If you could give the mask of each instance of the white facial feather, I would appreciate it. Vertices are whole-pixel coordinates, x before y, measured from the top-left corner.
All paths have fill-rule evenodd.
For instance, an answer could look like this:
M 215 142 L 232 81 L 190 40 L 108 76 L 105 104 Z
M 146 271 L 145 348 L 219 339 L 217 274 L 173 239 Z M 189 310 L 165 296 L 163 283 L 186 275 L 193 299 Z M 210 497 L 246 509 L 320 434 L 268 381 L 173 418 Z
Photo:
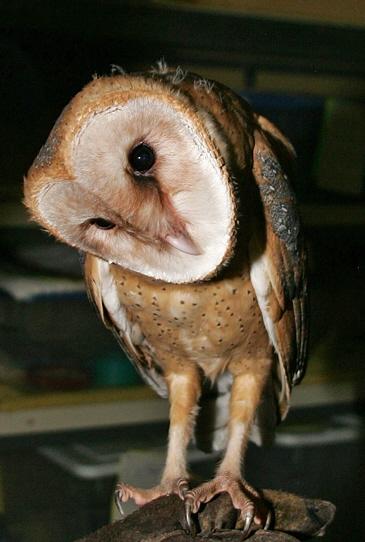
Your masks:
M 214 128 L 209 121 L 205 138 L 182 110 L 173 107 L 162 99 L 142 96 L 131 99 L 122 105 L 94 111 L 74 139 L 70 152 L 75 179 L 67 186 L 61 182 L 48 185 L 39 195 L 39 208 L 49 222 L 56 225 L 59 232 L 67 242 L 112 262 L 154 278 L 172 282 L 189 282 L 204 278 L 215 270 L 223 261 L 232 241 L 235 209 L 231 194 L 228 188 L 227 173 L 223 165 L 208 147 L 206 137 L 212 138 Z M 139 142 L 145 142 L 155 151 L 156 160 L 152 173 L 159 188 L 142 186 L 146 181 L 133 178 L 128 160 L 129 151 Z M 199 250 L 199 254 L 187 254 L 162 242 L 168 235 L 176 217 Z M 82 223 L 99 216 L 121 226 L 117 228 L 104 231 Z M 67 222 L 63 220 L 65 205 L 68 209 Z M 219 147 L 224 147 L 224 143 L 220 140 Z

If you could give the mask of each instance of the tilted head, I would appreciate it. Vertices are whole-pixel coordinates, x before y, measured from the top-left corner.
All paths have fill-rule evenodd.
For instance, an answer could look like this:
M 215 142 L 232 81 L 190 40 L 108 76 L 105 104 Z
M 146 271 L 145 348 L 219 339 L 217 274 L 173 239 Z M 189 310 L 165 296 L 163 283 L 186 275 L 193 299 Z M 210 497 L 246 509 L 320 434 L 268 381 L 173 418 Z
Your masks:
M 59 239 L 73 246 L 126 268 L 156 279 L 177 283 L 192 282 L 214 276 L 230 259 L 236 242 L 237 202 L 228 162 L 228 143 L 212 111 L 219 100 L 208 96 L 212 89 L 192 76 L 179 81 L 171 75 L 152 73 L 97 78 L 77 94 L 63 112 L 25 179 L 25 203 L 31 211 L 33 218 Z

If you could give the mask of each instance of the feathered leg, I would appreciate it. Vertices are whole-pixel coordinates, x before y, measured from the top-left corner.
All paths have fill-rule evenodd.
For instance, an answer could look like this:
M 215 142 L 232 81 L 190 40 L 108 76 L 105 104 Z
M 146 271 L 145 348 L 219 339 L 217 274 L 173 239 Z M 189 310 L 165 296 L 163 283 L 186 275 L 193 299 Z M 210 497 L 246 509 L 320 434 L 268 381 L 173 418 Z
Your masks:
M 266 527 L 269 520 L 265 511 L 264 515 L 255 505 L 260 499 L 258 493 L 242 478 L 241 469 L 253 419 L 265 385 L 270 363 L 265 361 L 258 361 L 261 371 L 254 371 L 236 375 L 232 385 L 230 408 L 229 437 L 225 454 L 214 479 L 201 485 L 187 493 L 186 499 L 190 504 L 192 513 L 198 512 L 201 503 L 207 503 L 216 495 L 223 492 L 228 492 L 231 498 L 233 506 L 239 511 L 244 522 L 244 535 L 248 534 L 253 522 Z
M 200 376 L 195 367 L 189 367 L 179 372 L 171 372 L 166 377 L 169 390 L 170 408 L 170 420 L 168 450 L 165 466 L 160 484 L 150 489 L 137 488 L 125 483 L 118 484 L 116 491 L 117 500 L 124 502 L 130 499 L 134 500 L 137 505 L 142 505 L 161 496 L 176 493 L 183 499 L 188 488 L 188 475 L 186 463 L 186 450 L 191 436 L 201 389 Z

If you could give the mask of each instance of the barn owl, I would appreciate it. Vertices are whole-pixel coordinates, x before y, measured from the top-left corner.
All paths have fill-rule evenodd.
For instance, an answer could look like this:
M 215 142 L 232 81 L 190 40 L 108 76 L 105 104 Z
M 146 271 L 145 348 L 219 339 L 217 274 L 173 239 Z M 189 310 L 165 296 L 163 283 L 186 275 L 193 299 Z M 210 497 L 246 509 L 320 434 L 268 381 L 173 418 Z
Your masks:
M 140 505 L 166 494 L 177 494 L 184 500 L 188 518 L 219 493 L 228 492 L 243 521 L 245 536 L 254 525 L 268 526 L 268 518 L 258 504 L 257 492 L 246 482 L 243 465 L 248 439 L 253 429 L 264 440 L 288 411 L 291 388 L 302 379 L 306 361 L 307 325 L 305 256 L 296 205 L 290 182 L 295 152 L 285 136 L 267 119 L 253 112 L 247 102 L 223 85 L 160 63 L 157 68 L 145 73 L 129 74 L 122 73 L 96 78 L 71 100 L 60 116 L 25 178 L 25 202 L 34 220 L 60 240 L 84 252 L 85 283 L 104 324 L 111 329 L 146 382 L 170 402 L 170 422 L 166 462 L 159 485 L 152 488 L 139 488 L 122 483 L 116 488 L 119 501 L 133 500 Z M 199 407 L 209 385 L 216 390 L 217 406 L 214 416 L 221 421 L 221 431 L 211 432 L 225 451 L 214 478 L 192 489 L 189 485 L 187 446 L 192 437 Z M 220 400 L 229 392 L 229 401 Z

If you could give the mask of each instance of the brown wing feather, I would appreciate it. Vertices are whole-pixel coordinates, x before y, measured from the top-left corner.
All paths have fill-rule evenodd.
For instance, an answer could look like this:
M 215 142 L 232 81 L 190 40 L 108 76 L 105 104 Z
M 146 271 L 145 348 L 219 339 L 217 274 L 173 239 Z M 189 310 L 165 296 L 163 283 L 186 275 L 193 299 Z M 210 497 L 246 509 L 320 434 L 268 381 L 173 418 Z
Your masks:
M 137 323 L 133 321 L 119 300 L 117 293 L 117 286 L 113 279 L 113 275 L 110 269 L 110 264 L 88 253 L 85 257 L 84 266 L 85 280 L 88 294 L 95 306 L 105 326 L 112 331 L 121 346 L 134 366 L 145 381 L 162 397 L 167 398 L 167 389 L 166 384 L 163 378 L 156 369 L 147 345 Z
M 264 255 L 265 269 L 271 285 L 267 301 L 268 308 L 278 304 L 280 308 L 271 319 L 277 353 L 283 368 L 288 387 L 299 383 L 304 374 L 306 366 L 308 333 L 306 257 L 301 233 L 296 201 L 290 185 L 289 177 L 293 169 L 292 164 L 294 156 L 294 151 L 283 135 L 265 119 L 257 117 L 258 126 L 255 132 L 255 141 L 253 163 L 253 171 L 263 207 L 266 225 Z

